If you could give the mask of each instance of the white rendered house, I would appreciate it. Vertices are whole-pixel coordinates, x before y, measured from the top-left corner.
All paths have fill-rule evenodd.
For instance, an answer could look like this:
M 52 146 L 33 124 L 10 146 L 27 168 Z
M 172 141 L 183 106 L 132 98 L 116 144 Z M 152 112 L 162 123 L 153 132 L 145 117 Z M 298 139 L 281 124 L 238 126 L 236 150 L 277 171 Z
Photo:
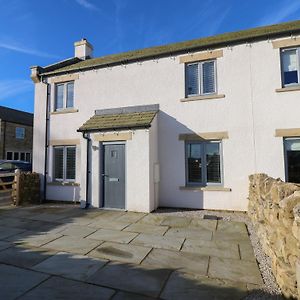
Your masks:
M 83 205 L 148 212 L 159 206 L 229 210 L 247 210 L 248 175 L 260 172 L 289 181 L 300 182 L 300 56 L 300 20 L 174 44 L 96 58 L 92 58 L 93 48 L 85 39 L 75 43 L 75 57 L 46 67 L 31 67 L 31 76 L 35 84 L 35 110 L 33 156 L 33 170 L 41 174 L 44 197 L 49 200 L 81 201 Z

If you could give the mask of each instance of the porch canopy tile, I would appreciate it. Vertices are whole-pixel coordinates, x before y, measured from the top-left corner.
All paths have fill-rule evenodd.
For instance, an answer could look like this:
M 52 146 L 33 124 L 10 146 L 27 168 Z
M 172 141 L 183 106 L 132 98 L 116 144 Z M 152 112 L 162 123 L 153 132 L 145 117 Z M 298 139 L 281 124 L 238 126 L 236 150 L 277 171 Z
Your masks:
M 147 128 L 151 127 L 151 124 L 159 109 L 159 105 L 155 103 L 155 105 L 135 106 L 116 108 L 110 109 L 96 110 L 94 115 L 81 126 L 78 130 L 79 132 L 92 131 L 100 131 L 119 130 L 132 129 L 143 128 Z

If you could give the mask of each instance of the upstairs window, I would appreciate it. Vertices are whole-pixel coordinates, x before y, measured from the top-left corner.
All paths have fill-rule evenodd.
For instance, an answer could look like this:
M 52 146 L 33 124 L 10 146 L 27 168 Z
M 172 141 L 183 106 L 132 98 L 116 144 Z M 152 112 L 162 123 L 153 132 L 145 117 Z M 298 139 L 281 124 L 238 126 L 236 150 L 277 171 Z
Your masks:
M 55 99 L 54 110 L 56 111 L 74 107 L 74 82 L 72 81 L 73 82 L 60 83 L 55 85 Z
M 206 142 L 198 141 L 193 141 L 189 142 L 186 142 L 186 185 L 197 185 L 201 186 L 212 185 L 222 185 L 221 164 L 221 141 L 204 141 Z
M 299 84 L 299 48 L 295 48 L 291 49 L 283 49 L 281 52 L 282 77 L 282 83 L 283 87 Z
M 21 127 L 16 127 L 15 132 L 16 139 L 24 139 L 25 137 L 25 128 Z
M 216 63 L 215 59 L 210 61 L 207 61 L 192 63 L 186 65 L 186 97 L 192 96 L 212 94 L 216 93 Z

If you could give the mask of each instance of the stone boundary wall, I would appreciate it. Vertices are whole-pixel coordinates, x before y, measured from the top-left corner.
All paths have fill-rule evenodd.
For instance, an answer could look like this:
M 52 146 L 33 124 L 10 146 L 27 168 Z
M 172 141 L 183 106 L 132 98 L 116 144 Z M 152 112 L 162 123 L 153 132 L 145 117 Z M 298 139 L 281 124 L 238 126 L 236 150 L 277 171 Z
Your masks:
M 249 176 L 250 183 L 249 190 L 249 201 L 248 214 L 253 224 L 263 249 L 272 261 L 272 271 L 285 297 L 300 299 L 300 184 L 286 183 L 279 179 L 275 179 L 270 177 L 265 174 L 255 174 Z

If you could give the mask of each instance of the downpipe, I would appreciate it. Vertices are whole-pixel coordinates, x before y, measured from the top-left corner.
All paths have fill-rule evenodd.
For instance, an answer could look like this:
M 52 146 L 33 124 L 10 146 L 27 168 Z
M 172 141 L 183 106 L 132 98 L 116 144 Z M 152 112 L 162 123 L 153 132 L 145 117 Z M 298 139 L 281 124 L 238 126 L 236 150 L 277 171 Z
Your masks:
M 90 145 L 91 140 L 88 133 L 86 132 L 82 132 L 82 135 L 85 140 L 86 138 L 87 143 L 86 144 L 86 150 L 87 154 L 86 159 L 86 191 L 85 196 L 86 200 L 85 202 L 85 206 L 81 208 L 87 209 L 90 205 L 89 200 L 89 194 L 90 176 L 90 157 L 89 153 Z

